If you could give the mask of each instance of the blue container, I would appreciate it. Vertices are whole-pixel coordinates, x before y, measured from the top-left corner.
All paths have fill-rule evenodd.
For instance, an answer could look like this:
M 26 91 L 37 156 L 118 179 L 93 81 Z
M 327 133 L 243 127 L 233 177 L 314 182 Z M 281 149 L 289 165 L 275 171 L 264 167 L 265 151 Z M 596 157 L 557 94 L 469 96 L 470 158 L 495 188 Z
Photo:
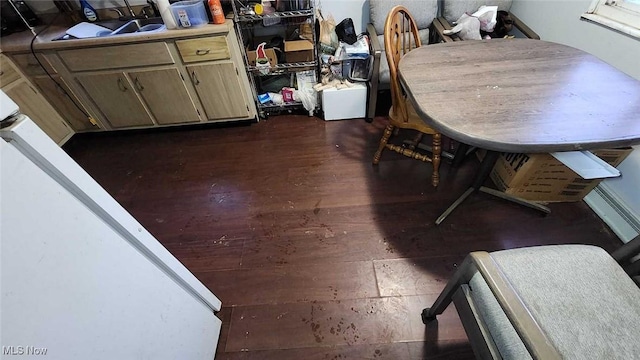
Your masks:
M 171 4 L 171 10 L 174 16 L 177 25 L 181 28 L 186 28 L 199 26 L 207 24 L 209 20 L 207 14 L 204 4 L 202 0 L 189 0 L 185 1 L 181 1 Z

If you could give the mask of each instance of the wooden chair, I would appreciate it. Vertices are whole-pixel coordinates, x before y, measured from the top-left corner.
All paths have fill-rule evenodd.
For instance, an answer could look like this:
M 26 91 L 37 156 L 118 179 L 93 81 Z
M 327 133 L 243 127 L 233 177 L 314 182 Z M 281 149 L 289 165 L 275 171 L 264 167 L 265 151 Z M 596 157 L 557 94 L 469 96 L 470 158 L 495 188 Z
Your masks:
M 497 5 L 499 10 L 507 11 L 513 22 L 513 27 L 519 31 L 523 36 L 532 39 L 541 39 L 538 35 L 515 15 L 510 11 L 512 0 L 506 0 L 480 1 L 442 0 L 441 5 L 441 16 L 437 18 L 433 21 L 433 25 L 435 38 L 434 42 L 445 42 L 462 41 L 457 35 L 445 35 L 443 31 L 452 29 L 451 24 L 457 20 L 462 14 L 466 13 L 470 14 L 475 12 L 482 5 Z
M 384 28 L 387 17 L 390 11 L 394 6 L 399 5 L 406 7 L 414 17 L 422 43 L 428 43 L 432 33 L 431 29 L 433 21 L 438 15 L 438 4 L 440 0 L 368 0 L 369 6 L 369 14 L 370 22 L 367 26 L 367 32 L 369 35 L 371 43 L 371 54 L 373 58 L 372 76 L 369 82 L 369 90 L 367 106 L 367 121 L 371 122 L 375 116 L 377 100 L 379 90 L 386 90 L 390 89 L 389 78 L 389 69 L 387 64 L 384 46 Z
M 403 155 L 426 162 L 431 162 L 433 166 L 432 184 L 435 188 L 439 182 L 439 167 L 441 160 L 441 134 L 428 126 L 424 122 L 418 115 L 403 91 L 398 76 L 398 64 L 402 56 L 417 47 L 421 46 L 421 41 L 415 21 L 406 8 L 402 6 L 395 6 L 388 15 L 385 24 L 384 37 L 385 51 L 390 73 L 390 84 L 392 100 L 392 105 L 389 111 L 389 123 L 383 133 L 378 150 L 374 155 L 373 164 L 378 164 L 383 150 L 387 148 Z M 405 147 L 388 143 L 390 138 L 396 128 L 416 130 L 420 132 L 413 143 L 419 143 L 423 134 L 432 135 L 432 155 L 430 156 L 417 152 L 414 146 Z
M 492 252 L 473 252 L 465 259 L 434 304 L 422 312 L 423 322 L 433 321 L 453 300 L 477 359 L 636 359 L 640 353 L 640 261 L 634 261 L 640 252 L 640 235 L 610 255 L 600 248 L 587 245 L 565 245 L 541 246 Z

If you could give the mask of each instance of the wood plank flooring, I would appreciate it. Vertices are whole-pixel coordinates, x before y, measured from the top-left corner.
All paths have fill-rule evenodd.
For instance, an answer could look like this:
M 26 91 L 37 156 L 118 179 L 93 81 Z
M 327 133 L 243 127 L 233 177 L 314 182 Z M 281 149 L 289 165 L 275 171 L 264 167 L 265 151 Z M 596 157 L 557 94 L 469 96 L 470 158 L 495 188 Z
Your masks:
M 385 124 L 384 118 L 377 118 L 372 125 L 360 120 L 329 122 L 304 116 L 287 115 L 247 126 L 76 135 L 64 149 L 222 300 L 223 327 L 216 359 L 473 359 L 473 355 L 453 305 L 436 322 L 425 327 L 420 320 L 421 309 L 432 303 L 465 255 L 472 250 L 493 250 L 544 244 L 579 243 L 597 244 L 611 252 L 620 242 L 583 202 L 551 204 L 552 214 L 544 217 L 534 211 L 477 193 L 437 228 L 433 220 L 465 189 L 479 163 L 472 157 L 455 170 L 443 163 L 439 189 L 430 187 L 430 166 L 387 151 L 376 168 L 370 163 Z

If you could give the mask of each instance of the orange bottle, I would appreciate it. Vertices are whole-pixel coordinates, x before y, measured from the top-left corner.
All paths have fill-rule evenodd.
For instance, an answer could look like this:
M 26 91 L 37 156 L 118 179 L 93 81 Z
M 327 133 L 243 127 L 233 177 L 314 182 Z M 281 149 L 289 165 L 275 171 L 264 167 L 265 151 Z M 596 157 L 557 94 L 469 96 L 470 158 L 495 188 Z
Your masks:
M 208 0 L 208 4 L 212 15 L 214 25 L 215 24 L 222 24 L 225 22 L 225 18 L 220 1 L 221 0 Z

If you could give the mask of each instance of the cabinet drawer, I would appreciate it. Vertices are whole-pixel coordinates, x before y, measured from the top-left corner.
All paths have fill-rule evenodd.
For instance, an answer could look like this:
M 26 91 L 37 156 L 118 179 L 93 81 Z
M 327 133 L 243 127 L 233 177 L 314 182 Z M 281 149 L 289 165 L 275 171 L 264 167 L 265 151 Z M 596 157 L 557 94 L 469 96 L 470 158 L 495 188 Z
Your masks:
M 0 87 L 3 87 L 19 79 L 20 75 L 13 67 L 10 63 L 9 59 L 4 56 L 0 56 Z
M 230 53 L 226 38 L 226 36 L 217 36 L 213 37 L 175 41 L 182 59 L 185 63 L 216 60 L 229 59 L 230 57 Z
M 11 55 L 12 59 L 19 68 L 27 75 L 31 76 L 44 75 L 48 72 L 50 74 L 56 74 L 57 72 L 45 57 L 45 56 L 41 54 L 37 54 L 38 58 L 42 64 L 42 67 L 36 59 L 32 53 L 28 53 L 26 54 L 15 54 Z M 42 68 L 43 65 L 47 72 Z
M 142 43 L 138 44 L 91 48 L 60 51 L 58 54 L 71 71 L 83 71 L 109 69 L 155 65 L 160 65 L 173 64 L 174 61 L 165 42 L 156 42 L 154 43 Z

